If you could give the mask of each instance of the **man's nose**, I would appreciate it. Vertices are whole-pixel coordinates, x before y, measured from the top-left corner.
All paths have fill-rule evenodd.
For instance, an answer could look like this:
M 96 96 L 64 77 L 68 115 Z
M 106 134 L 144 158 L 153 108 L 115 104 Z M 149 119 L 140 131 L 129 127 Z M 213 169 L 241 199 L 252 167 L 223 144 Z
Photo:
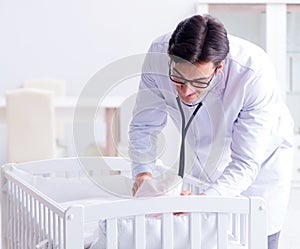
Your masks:
M 190 84 L 188 83 L 181 85 L 181 91 L 186 94 L 189 93 L 190 89 Z

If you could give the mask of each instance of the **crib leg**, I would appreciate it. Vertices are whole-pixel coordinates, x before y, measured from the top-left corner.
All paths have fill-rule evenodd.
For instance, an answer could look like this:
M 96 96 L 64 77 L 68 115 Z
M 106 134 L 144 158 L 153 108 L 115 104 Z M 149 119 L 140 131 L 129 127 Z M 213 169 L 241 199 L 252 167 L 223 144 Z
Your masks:
M 83 226 L 83 207 L 74 207 L 76 206 L 69 208 L 67 212 L 66 211 L 65 224 L 65 228 L 64 232 L 65 236 L 65 248 L 68 249 L 80 249 L 84 248 L 84 244 L 83 233 L 84 235 Z M 77 236 L 76 240 L 73 236 Z
M 255 249 L 259 248 L 263 249 L 267 249 L 267 230 L 266 223 L 267 225 L 266 218 L 266 205 L 264 200 L 256 197 L 252 199 L 250 196 L 250 205 L 249 226 L 249 249 Z M 262 248 L 261 245 L 265 245 Z

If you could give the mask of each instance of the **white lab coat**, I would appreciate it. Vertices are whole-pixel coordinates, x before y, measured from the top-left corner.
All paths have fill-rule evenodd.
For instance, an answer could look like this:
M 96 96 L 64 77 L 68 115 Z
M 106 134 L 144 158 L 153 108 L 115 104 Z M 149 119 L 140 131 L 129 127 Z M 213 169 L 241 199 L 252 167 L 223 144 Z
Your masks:
M 257 195 L 266 199 L 268 211 L 268 235 L 278 232 L 282 226 L 288 201 L 291 176 L 293 129 L 293 121 L 288 110 L 281 98 L 275 71 L 270 59 L 263 50 L 251 43 L 229 35 L 230 51 L 226 58 L 222 73 L 214 79 L 214 89 L 208 94 L 190 127 L 186 138 L 189 146 L 186 158 L 186 172 L 205 181 L 209 186 L 204 193 L 208 195 L 233 196 L 242 194 L 248 196 Z M 143 67 L 143 73 L 141 77 L 140 90 L 130 126 L 129 136 L 130 140 L 129 152 L 133 163 L 133 176 L 142 172 L 152 172 L 157 154 L 156 138 L 167 122 L 167 114 L 171 117 L 180 132 L 181 128 L 181 117 L 176 101 L 176 89 L 168 77 L 168 61 L 167 50 L 170 33 L 153 41 Z M 186 119 L 188 119 L 195 107 L 190 107 L 183 105 Z

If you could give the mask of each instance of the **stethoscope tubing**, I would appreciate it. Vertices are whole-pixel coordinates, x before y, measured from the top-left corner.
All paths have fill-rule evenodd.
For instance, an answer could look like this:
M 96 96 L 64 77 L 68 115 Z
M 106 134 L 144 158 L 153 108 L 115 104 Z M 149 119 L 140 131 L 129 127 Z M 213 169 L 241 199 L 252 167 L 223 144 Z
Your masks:
M 202 101 L 199 103 L 189 119 L 187 125 L 185 125 L 185 116 L 182 108 L 181 101 L 179 96 L 176 97 L 177 102 L 181 115 L 182 119 L 181 138 L 180 156 L 179 161 L 179 166 L 178 175 L 183 178 L 184 174 L 185 162 L 185 138 L 189 127 L 192 121 L 196 115 L 198 111 L 202 105 Z
M 221 82 L 221 79 L 219 82 L 210 89 L 209 90 L 202 99 L 201 102 L 198 103 L 189 120 L 188 121 L 187 125 L 185 125 L 185 116 L 182 108 L 181 101 L 179 96 L 176 97 L 177 104 L 179 108 L 181 115 L 182 120 L 181 135 L 181 142 L 180 153 L 179 164 L 178 175 L 183 178 L 184 174 L 185 164 L 185 140 L 188 129 L 191 123 L 195 117 L 197 113 L 203 104 L 203 102 L 211 91 L 217 87 Z M 223 77 L 224 77 L 222 70 L 221 72 Z

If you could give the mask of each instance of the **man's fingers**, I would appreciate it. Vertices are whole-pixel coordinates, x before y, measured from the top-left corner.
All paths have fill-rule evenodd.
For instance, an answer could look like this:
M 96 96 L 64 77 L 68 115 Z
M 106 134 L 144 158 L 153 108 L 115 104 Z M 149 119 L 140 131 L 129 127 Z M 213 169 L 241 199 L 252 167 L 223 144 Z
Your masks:
M 138 189 L 142 184 L 144 181 L 144 179 L 136 179 L 133 185 L 132 190 L 132 194 L 134 197 Z
M 184 190 L 179 194 L 183 196 L 192 195 L 192 192 L 188 190 Z
M 136 176 L 135 181 L 132 188 L 132 194 L 134 197 L 139 187 L 141 186 L 145 179 L 147 179 L 152 178 L 152 174 L 148 172 L 143 172 L 145 173 L 141 173 Z
M 140 185 L 140 183 L 136 181 L 135 181 L 132 188 L 132 195 L 134 196 L 136 192 Z

